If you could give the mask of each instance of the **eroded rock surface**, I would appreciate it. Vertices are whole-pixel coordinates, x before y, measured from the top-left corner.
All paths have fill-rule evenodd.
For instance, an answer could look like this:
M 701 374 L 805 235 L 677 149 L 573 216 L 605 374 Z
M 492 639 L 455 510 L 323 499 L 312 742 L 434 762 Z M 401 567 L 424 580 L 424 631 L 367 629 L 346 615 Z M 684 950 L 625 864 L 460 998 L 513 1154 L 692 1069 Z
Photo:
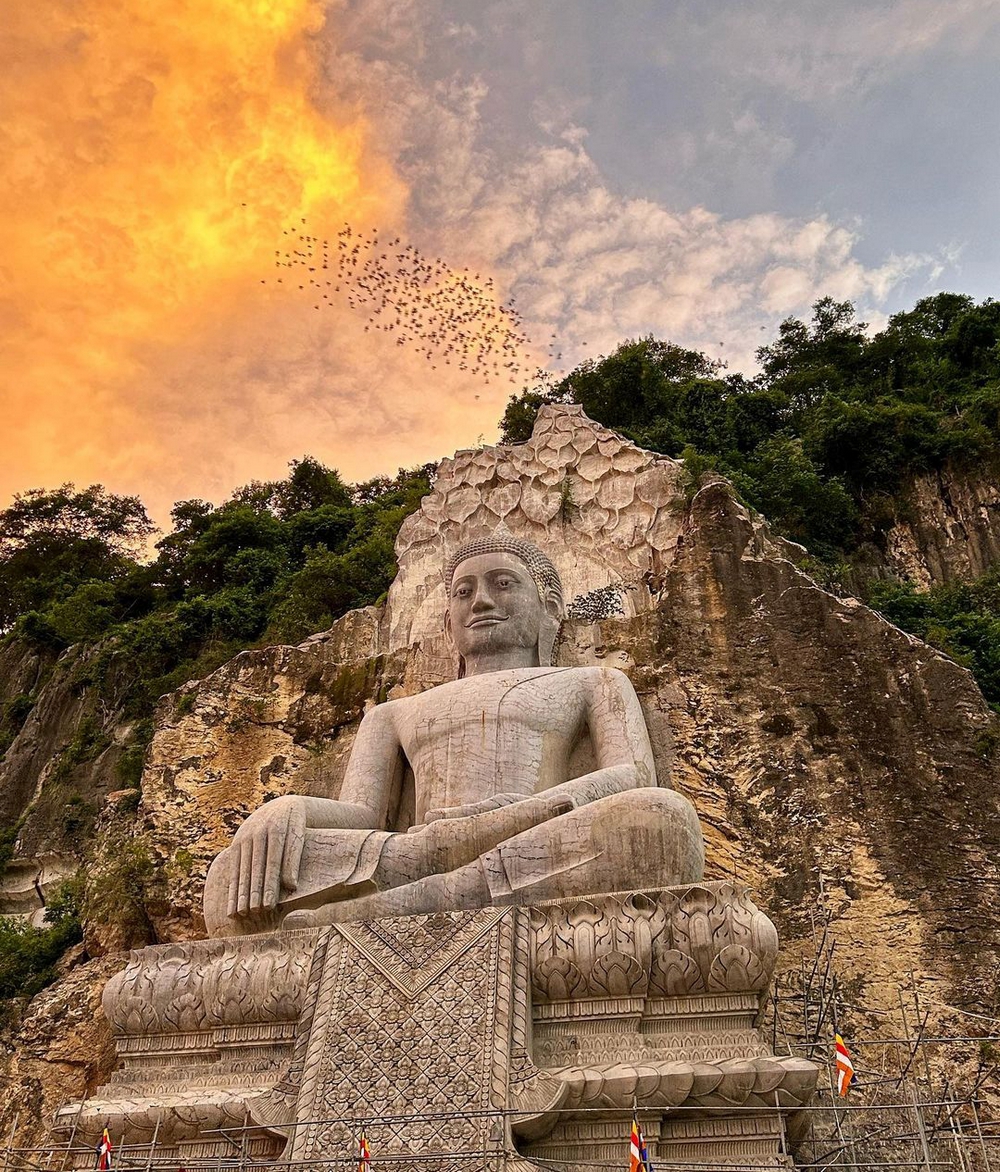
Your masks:
M 1000 489 L 995 475 L 985 471 L 979 476 L 943 470 L 916 479 L 906 492 L 903 512 L 887 535 L 886 559 L 892 572 L 911 580 L 921 589 L 978 578 L 1000 560 Z
M 0 1116 L 4 1121 L 3 1144 L 7 1144 L 16 1121 L 15 1146 L 28 1147 L 47 1142 L 48 1128 L 59 1106 L 71 1098 L 88 1095 L 110 1075 L 115 1059 L 111 1028 L 101 1009 L 101 997 L 106 981 L 126 963 L 123 955 L 73 965 L 73 953 L 66 960 L 67 973 L 55 984 L 35 997 L 20 1019 L 10 1024 L 0 1047 Z M 44 1167 L 45 1156 L 36 1162 Z

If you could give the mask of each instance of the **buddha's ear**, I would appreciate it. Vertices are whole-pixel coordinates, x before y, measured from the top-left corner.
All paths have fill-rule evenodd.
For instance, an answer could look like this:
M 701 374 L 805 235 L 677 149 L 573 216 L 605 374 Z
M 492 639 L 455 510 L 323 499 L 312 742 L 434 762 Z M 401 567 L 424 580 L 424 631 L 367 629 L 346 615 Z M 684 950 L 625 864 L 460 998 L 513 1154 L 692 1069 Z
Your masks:
M 450 609 L 446 609 L 444 617 L 444 629 L 450 646 L 452 650 L 456 668 L 456 678 L 460 679 L 465 677 L 465 662 L 463 657 L 459 653 L 454 639 Z
M 539 666 L 551 666 L 554 648 L 559 632 L 563 616 L 563 605 L 561 596 L 553 591 L 548 591 L 543 600 L 545 616 L 540 626 L 538 648 Z

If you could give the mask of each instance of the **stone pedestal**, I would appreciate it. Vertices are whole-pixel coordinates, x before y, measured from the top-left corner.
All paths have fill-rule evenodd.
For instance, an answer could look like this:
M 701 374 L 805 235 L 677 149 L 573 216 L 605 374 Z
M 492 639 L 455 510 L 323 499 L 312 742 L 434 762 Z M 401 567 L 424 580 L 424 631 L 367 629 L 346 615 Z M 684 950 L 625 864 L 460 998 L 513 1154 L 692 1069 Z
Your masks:
M 121 1067 L 94 1098 L 62 1109 L 56 1126 L 95 1142 L 105 1124 L 131 1144 L 157 1138 L 159 1157 L 185 1161 L 246 1151 L 250 1156 L 334 1169 L 350 1166 L 363 1125 L 376 1167 L 381 1157 L 401 1169 L 466 1172 L 557 1160 L 564 1169 L 598 1162 L 625 1165 L 631 1105 L 637 1103 L 653 1161 L 780 1166 L 786 1141 L 798 1130 L 796 1112 L 814 1092 L 818 1068 L 805 1060 L 772 1056 L 754 1024 L 776 959 L 777 933 L 741 887 L 725 882 L 605 895 L 522 908 L 491 908 L 143 949 L 108 985 L 103 1002 L 116 1035 Z

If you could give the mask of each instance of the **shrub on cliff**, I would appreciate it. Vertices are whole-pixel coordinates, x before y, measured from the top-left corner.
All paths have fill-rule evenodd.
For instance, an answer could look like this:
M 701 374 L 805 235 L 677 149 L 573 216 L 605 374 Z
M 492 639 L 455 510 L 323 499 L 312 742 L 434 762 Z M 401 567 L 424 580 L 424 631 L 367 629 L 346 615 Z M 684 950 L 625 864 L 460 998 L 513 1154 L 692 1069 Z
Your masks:
M 943 651 L 972 672 L 987 701 L 1000 712 L 1000 569 L 996 569 L 971 583 L 937 587 L 928 591 L 919 591 L 912 583 L 879 581 L 869 587 L 867 601 L 893 623 Z
M 72 644 L 100 642 L 100 650 L 78 668 L 79 684 L 95 684 L 132 715 L 147 717 L 159 695 L 213 669 L 242 649 L 263 639 L 296 641 L 331 624 L 349 609 L 375 602 L 385 593 L 395 574 L 394 539 L 404 518 L 416 509 L 430 486 L 430 466 L 348 487 L 337 473 L 309 456 L 293 462 L 285 480 L 246 484 L 218 507 L 194 499 L 174 506 L 172 530 L 156 544 L 156 557 L 143 563 L 140 545 L 152 531 L 140 502 L 93 487 L 78 493 L 72 486 L 24 494 L 0 515 L 0 592 L 7 608 L 0 618 L 0 631 L 9 627 L 34 644 L 56 651 Z
M 83 939 L 79 915 L 79 884 L 72 881 L 63 886 L 51 899 L 46 911 L 46 927 L 38 928 L 16 918 L 0 918 L 0 1001 L 17 997 L 30 998 L 55 979 L 58 962 L 68 947 Z

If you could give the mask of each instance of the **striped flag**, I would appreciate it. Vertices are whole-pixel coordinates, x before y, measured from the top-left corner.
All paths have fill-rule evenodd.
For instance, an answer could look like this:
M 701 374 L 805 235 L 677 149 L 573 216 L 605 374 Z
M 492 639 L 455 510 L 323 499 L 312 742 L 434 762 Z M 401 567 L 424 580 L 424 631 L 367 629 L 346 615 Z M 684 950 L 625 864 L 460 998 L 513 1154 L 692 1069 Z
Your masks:
M 97 1147 L 97 1169 L 101 1172 L 107 1172 L 112 1169 L 112 1155 L 113 1147 L 108 1128 L 104 1127 L 101 1140 Z
M 629 1172 L 653 1172 L 643 1134 L 638 1122 L 637 1115 L 634 1111 L 631 1128 L 629 1156 Z
M 847 1095 L 852 1080 L 854 1076 L 854 1069 L 850 1053 L 839 1032 L 835 1037 L 835 1052 L 838 1094 L 842 1097 Z
M 359 1138 L 358 1167 L 357 1172 L 370 1172 L 371 1160 L 370 1151 L 366 1135 L 364 1128 L 362 1128 Z

